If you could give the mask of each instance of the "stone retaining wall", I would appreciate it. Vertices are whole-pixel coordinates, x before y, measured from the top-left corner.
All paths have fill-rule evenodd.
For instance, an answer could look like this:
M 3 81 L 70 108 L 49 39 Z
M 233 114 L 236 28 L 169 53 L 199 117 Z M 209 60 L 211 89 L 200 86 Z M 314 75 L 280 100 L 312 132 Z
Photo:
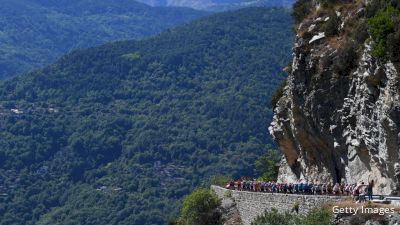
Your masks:
M 337 196 L 323 196 L 307 195 L 267 193 L 262 193 L 243 191 L 233 191 L 217 186 L 211 186 L 211 188 L 217 195 L 220 199 L 232 197 L 236 204 L 243 223 L 243 225 L 250 225 L 255 218 L 267 210 L 274 208 L 280 212 L 291 211 L 297 203 L 298 207 L 299 213 L 304 214 L 311 210 L 311 209 L 327 203 L 337 202 L 342 200 L 347 197 Z

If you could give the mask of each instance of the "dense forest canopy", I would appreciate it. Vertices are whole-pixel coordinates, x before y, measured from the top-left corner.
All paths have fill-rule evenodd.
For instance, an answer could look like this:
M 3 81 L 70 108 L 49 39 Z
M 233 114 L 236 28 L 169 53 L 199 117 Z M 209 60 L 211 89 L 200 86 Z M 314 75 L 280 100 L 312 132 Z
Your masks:
M 292 39 L 290 13 L 283 9 L 248 8 L 239 11 L 217 14 L 165 32 L 146 40 L 117 42 L 85 50 L 79 50 L 65 56 L 50 66 L 0 83 L 0 217 L 0 224 L 96 224 L 128 224 L 132 225 L 163 224 L 169 217 L 177 214 L 182 197 L 215 174 L 223 174 L 236 177 L 253 174 L 255 159 L 263 153 L 266 145 L 271 143 L 266 128 L 271 119 L 272 111 L 269 100 L 275 88 L 284 77 L 281 69 L 289 62 Z
M 56 58 L 74 49 L 95 46 L 110 41 L 130 39 L 136 39 L 155 34 L 168 28 L 203 16 L 207 13 L 185 8 L 172 8 L 151 7 L 133 0 L 115 0 L 111 1 L 103 0 L 90 1 L 86 0 L 1 0 L 0 15 L 0 79 L 30 70 L 51 62 Z

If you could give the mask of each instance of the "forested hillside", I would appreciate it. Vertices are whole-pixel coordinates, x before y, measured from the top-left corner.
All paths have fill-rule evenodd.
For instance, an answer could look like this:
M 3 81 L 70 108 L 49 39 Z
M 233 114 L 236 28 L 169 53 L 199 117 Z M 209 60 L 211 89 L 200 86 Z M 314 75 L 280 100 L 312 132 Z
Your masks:
M 274 9 L 250 8 L 234 12 L 217 14 L 168 31 L 146 40 L 117 42 L 68 54 L 50 66 L 0 83 L 0 224 L 73 224 L 98 225 L 107 224 L 132 225 L 163 224 L 168 217 L 178 212 L 181 199 L 196 186 L 207 181 L 210 176 L 221 173 L 231 176 L 252 175 L 255 159 L 264 152 L 265 145 L 271 142 L 265 126 L 271 121 L 272 110 L 269 101 L 273 91 L 285 75 L 280 71 L 289 62 L 292 39 L 290 14 L 286 10 Z
M 0 13 L 0 79 L 24 72 L 51 62 L 57 57 L 66 53 L 73 49 L 91 47 L 111 41 L 142 38 L 159 32 L 168 28 L 205 15 L 206 13 L 184 8 L 154 8 L 132 0 L 115 0 L 111 1 L 103 0 L 24 0 L 1 0 Z

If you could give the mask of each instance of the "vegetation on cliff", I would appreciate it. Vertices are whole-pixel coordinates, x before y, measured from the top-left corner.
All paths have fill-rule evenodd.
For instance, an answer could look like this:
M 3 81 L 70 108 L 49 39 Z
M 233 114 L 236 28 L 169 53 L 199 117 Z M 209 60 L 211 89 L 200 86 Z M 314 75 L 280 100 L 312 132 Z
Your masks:
M 285 79 L 283 80 L 282 80 L 277 88 L 273 94 L 271 98 L 271 105 L 274 109 L 275 108 L 279 100 L 282 96 L 284 91 L 284 89 L 287 83 L 287 80 Z
M 285 10 L 252 8 L 212 16 L 166 32 L 146 40 L 111 43 L 100 47 L 77 51 L 65 56 L 52 65 L 40 70 L 2 82 L 0 86 L 0 179 L 3 185 L 0 189 L 0 224 L 97 224 L 128 224 L 132 225 L 163 224 L 169 215 L 176 215 L 180 207 L 180 200 L 196 186 L 216 174 L 225 174 L 232 177 L 253 174 L 255 160 L 263 153 L 266 144 L 272 144 L 265 127 L 272 117 L 272 107 L 267 103 L 275 88 L 284 77 L 281 68 L 289 62 L 292 38 L 290 14 Z
M 270 148 L 272 147 L 268 147 L 265 151 L 264 155 L 260 156 L 257 160 L 255 164 L 256 176 L 258 176 L 260 180 L 269 181 L 276 181 L 278 177 L 278 171 L 279 167 L 277 165 L 279 162 L 281 158 L 281 154 L 275 149 Z
M 369 9 L 368 30 L 374 42 L 371 54 L 376 57 L 381 58 L 387 58 L 395 62 L 400 62 L 400 3 L 397 1 L 388 1 L 376 0 L 370 4 Z
M 220 200 L 213 191 L 207 188 L 208 189 L 197 189 L 189 195 L 184 199 L 183 204 L 181 211 L 181 217 L 174 223 L 171 222 L 170 224 L 183 225 L 218 225 L 222 224 L 221 215 L 221 211 L 219 208 L 221 204 Z
M 353 45 L 362 45 L 367 38 L 369 33 L 373 41 L 373 44 L 371 54 L 375 57 L 381 60 L 385 60 L 389 59 L 393 62 L 400 62 L 400 3 L 396 0 L 372 0 L 367 3 L 365 7 L 365 13 L 359 12 L 362 16 L 355 21 L 352 21 L 345 25 L 353 28 L 342 29 L 342 32 L 348 32 L 353 34 L 353 39 L 356 43 Z M 352 8 L 350 7 L 361 3 L 358 1 L 340 0 L 317 0 L 316 3 L 320 4 L 324 9 L 316 13 L 329 13 L 329 20 L 323 24 L 322 30 L 327 37 L 341 35 L 344 34 L 338 31 L 341 25 L 340 16 L 336 15 L 336 10 L 343 6 Z M 313 1 L 303 0 L 298 0 L 294 6 L 292 12 L 296 22 L 299 23 L 312 14 L 313 5 Z M 354 56 L 352 53 L 349 57 L 345 56 L 344 62 Z
M 252 225 L 299 225 L 297 224 L 306 225 L 330 225 L 332 218 L 332 213 L 328 209 L 322 208 L 316 208 L 312 210 L 312 211 L 305 215 L 300 215 L 290 212 L 280 213 L 275 209 L 266 212 L 262 215 L 256 218 Z

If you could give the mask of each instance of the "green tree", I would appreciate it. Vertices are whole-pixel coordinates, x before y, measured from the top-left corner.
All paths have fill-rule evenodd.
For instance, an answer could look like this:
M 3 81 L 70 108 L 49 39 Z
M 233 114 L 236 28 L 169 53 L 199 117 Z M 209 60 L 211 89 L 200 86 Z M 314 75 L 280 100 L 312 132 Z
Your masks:
M 400 16 L 400 11 L 389 5 L 387 8 L 381 10 L 374 16 L 367 21 L 369 26 L 368 30 L 371 35 L 374 42 L 371 54 L 376 57 L 380 58 L 384 58 L 386 56 L 387 48 L 387 39 L 388 35 L 389 35 L 395 31 L 395 24 L 394 20 Z
M 184 199 L 182 208 L 181 213 L 180 223 L 186 225 L 217 225 L 222 224 L 221 219 L 221 214 L 219 210 L 220 202 L 218 198 L 215 193 L 208 189 L 197 189 Z
M 322 208 L 315 208 L 305 216 L 300 219 L 300 224 L 305 225 L 329 225 L 331 224 L 332 214 L 328 209 Z
M 218 175 L 216 176 L 212 176 L 210 179 L 211 186 L 212 185 L 225 186 L 228 182 L 232 180 L 233 179 L 227 176 Z
M 307 0 L 299 0 L 295 2 L 292 9 L 292 13 L 291 13 L 294 18 L 296 23 L 299 23 L 310 14 L 310 10 L 312 7 L 311 1 Z
M 280 153 L 276 149 L 272 149 L 269 145 L 266 149 L 266 151 L 265 155 L 259 157 L 256 162 L 255 164 L 255 168 L 257 173 L 260 174 L 260 178 L 267 181 L 276 180 L 278 175 L 278 169 L 277 164 L 279 161 L 281 157 Z

